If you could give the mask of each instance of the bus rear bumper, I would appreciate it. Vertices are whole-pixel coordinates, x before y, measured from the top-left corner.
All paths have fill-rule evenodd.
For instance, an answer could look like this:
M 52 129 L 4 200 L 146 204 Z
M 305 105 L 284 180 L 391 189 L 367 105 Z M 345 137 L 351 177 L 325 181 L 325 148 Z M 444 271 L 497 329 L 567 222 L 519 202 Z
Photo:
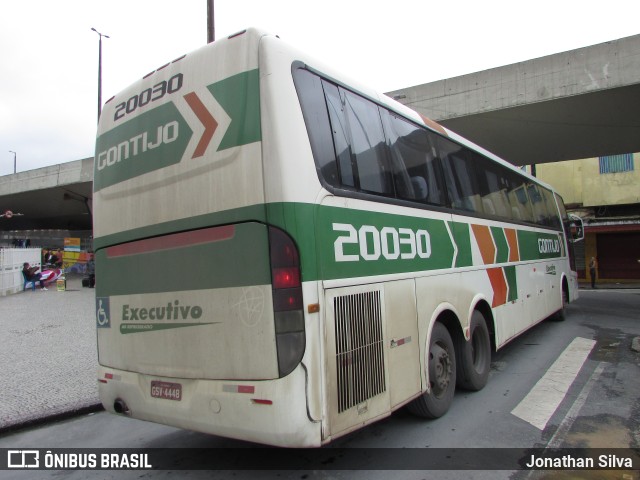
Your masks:
M 125 415 L 138 419 L 225 437 L 283 447 L 314 447 L 322 445 L 321 422 L 311 420 L 307 413 L 305 379 L 305 370 L 299 365 L 291 374 L 282 379 L 262 381 L 249 381 L 178 379 L 139 374 L 101 366 L 98 371 L 99 397 L 105 409 L 112 413 Z

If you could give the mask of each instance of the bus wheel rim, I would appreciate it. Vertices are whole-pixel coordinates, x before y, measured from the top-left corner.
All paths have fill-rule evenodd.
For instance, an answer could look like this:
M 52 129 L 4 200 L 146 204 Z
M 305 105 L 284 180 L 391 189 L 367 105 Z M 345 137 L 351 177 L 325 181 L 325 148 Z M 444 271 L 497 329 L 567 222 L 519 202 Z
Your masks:
M 432 346 L 430 358 L 430 373 L 432 392 L 434 396 L 439 397 L 446 392 L 451 380 L 452 369 L 451 358 L 447 349 L 437 343 Z

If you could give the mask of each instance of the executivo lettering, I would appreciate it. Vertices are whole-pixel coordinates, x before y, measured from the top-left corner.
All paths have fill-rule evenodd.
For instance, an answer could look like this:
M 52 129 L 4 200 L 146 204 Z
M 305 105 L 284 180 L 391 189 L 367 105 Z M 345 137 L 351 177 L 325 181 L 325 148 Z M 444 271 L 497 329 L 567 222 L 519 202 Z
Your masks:
M 199 319 L 203 313 L 202 307 L 198 306 L 180 305 L 178 299 L 173 302 L 168 302 L 166 306 L 148 307 L 134 307 L 128 304 L 123 305 L 122 310 L 122 321 L 134 321 L 138 320 L 142 321 L 151 320 L 180 320 Z

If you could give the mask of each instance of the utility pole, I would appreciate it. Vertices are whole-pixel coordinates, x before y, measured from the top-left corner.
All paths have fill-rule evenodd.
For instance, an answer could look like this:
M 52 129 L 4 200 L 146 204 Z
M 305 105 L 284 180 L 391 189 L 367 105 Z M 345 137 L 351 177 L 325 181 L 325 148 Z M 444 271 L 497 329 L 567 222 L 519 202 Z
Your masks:
M 214 0 L 207 0 L 207 43 L 212 43 L 215 39 L 215 34 L 214 11 Z

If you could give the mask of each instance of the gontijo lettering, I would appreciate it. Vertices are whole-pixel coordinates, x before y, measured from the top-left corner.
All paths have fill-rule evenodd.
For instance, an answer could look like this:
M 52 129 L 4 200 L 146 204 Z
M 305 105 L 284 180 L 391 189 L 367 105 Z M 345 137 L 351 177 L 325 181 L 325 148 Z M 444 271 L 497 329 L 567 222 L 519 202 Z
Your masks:
M 558 240 L 546 239 L 539 239 L 538 242 L 539 253 L 543 254 L 548 253 L 560 253 L 560 244 Z
M 156 132 L 143 132 L 136 135 L 130 139 L 99 153 L 97 157 L 97 169 L 102 170 L 124 160 L 137 156 L 139 153 L 143 153 L 156 148 L 162 145 L 171 143 L 177 139 L 179 135 L 179 123 L 176 121 L 172 121 L 164 125 L 158 126 Z M 151 136 L 155 133 L 155 137 Z

